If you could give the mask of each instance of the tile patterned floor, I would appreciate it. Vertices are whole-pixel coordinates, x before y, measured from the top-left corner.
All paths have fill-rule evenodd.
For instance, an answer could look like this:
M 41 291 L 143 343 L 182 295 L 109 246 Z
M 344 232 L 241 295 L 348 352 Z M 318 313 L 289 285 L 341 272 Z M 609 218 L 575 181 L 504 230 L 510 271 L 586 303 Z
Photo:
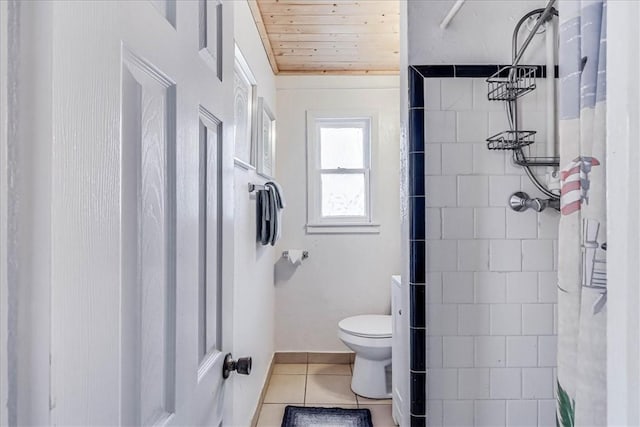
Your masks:
M 292 363 L 274 365 L 272 376 L 267 389 L 257 424 L 258 427 L 280 427 L 285 407 L 289 404 L 301 406 L 355 408 L 368 408 L 371 412 L 374 427 L 395 427 L 391 414 L 391 400 L 376 400 L 364 398 L 353 393 L 350 388 L 352 366 L 347 364 L 310 363 L 306 364 Z

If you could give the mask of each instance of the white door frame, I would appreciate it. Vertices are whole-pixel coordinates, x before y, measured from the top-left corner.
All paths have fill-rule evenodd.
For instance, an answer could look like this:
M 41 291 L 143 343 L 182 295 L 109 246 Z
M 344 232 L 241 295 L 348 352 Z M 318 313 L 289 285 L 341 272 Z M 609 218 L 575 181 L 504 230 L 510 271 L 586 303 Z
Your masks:
M 640 133 L 640 85 L 638 81 L 638 72 L 640 65 L 640 32 L 636 24 L 640 18 L 640 4 L 633 1 L 608 1 L 607 34 L 607 218 L 607 274 L 608 278 L 607 339 L 607 414 L 609 426 L 625 426 L 640 425 L 640 316 L 637 309 L 640 304 L 640 292 L 638 285 L 640 274 L 640 224 L 638 220 L 640 211 L 640 170 L 638 166 L 640 159 L 638 140 Z
M 49 187 L 51 143 L 51 93 L 48 79 L 51 68 L 51 45 L 41 40 L 50 40 L 51 18 L 50 4 L 9 0 L 0 3 L 0 74 L 2 85 L 0 92 L 0 152 L 0 335 L 2 352 L 0 356 L 0 422 L 30 424 L 49 424 L 49 335 L 50 315 L 49 253 L 50 246 Z
M 7 199 L 7 185 L 8 163 L 7 159 L 8 143 L 8 129 L 7 124 L 9 103 L 7 94 L 8 86 L 9 43 L 8 38 L 10 32 L 8 14 L 8 2 L 0 2 L 0 350 L 0 426 L 8 425 L 8 353 L 9 349 L 7 344 L 8 334 L 8 293 L 7 260 L 7 243 L 8 239 L 7 232 Z

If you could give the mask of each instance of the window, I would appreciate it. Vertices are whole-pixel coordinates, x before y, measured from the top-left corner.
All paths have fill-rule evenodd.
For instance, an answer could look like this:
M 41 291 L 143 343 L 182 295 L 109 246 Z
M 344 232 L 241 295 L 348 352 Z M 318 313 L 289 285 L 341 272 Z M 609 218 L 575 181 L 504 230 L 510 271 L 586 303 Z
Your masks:
M 378 233 L 378 226 L 373 220 L 371 195 L 373 142 L 376 136 L 375 127 L 376 120 L 375 115 L 352 115 L 324 114 L 307 112 L 307 148 L 308 214 L 307 233 Z

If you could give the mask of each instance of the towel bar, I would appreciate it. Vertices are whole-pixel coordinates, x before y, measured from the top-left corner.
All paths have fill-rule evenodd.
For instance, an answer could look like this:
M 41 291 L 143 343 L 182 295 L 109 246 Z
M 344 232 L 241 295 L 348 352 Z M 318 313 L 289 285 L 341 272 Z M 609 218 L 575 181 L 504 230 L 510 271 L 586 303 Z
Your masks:
M 263 185 L 251 183 L 248 183 L 248 192 L 250 193 L 259 190 L 264 190 L 265 188 L 265 186 Z

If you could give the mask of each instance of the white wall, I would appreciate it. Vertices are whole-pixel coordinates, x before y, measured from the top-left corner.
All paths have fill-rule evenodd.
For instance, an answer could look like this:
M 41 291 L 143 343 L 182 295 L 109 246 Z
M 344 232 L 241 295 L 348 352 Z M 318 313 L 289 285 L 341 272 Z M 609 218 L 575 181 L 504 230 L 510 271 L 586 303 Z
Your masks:
M 506 206 L 512 192 L 523 190 L 533 197 L 542 197 L 525 176 L 522 168 L 512 165 L 511 152 L 487 150 L 485 140 L 487 136 L 509 128 L 502 103 L 486 101 L 486 79 L 429 79 L 425 81 L 425 150 L 427 249 L 428 410 L 432 426 L 451 425 L 480 425 L 502 426 L 527 425 L 549 426 L 554 424 L 555 410 L 554 388 L 556 359 L 557 243 L 559 213 L 550 208 L 540 214 L 530 210 L 518 214 Z M 537 90 L 523 98 L 520 111 L 526 129 L 539 130 L 537 144 L 544 147 L 546 94 L 543 80 Z
M 447 29 L 443 30 L 438 27 L 456 0 L 434 0 L 426 1 L 414 0 L 408 2 L 408 34 L 409 64 L 418 65 L 449 64 L 507 64 L 511 62 L 511 36 L 516 23 L 527 11 L 546 6 L 546 0 L 521 0 L 515 1 L 493 0 L 467 0 Z M 522 63 L 544 63 L 544 37 L 537 37 L 531 44 L 531 54 L 524 57 Z M 520 35 L 519 42 L 524 41 L 525 35 Z
M 608 49 L 607 58 L 607 253 L 607 349 L 607 413 L 609 426 L 629 426 L 640 425 L 640 347 L 638 337 L 640 333 L 640 317 L 638 311 L 640 296 L 637 284 L 640 271 L 640 229 L 638 221 L 638 189 L 640 181 L 637 165 L 640 154 L 637 142 L 637 136 L 640 130 L 640 86 L 636 77 L 640 61 L 637 53 L 640 48 L 640 32 L 637 25 L 640 14 L 640 3 L 633 1 L 608 2 L 607 23 L 607 44 L 617 47 Z
M 273 275 L 274 249 L 270 247 L 263 247 L 256 242 L 255 226 L 256 222 L 255 205 L 255 196 L 248 193 L 247 186 L 248 182 L 261 183 L 266 180 L 257 175 L 254 170 L 248 170 L 235 166 L 235 203 L 234 207 L 235 235 L 234 330 L 233 357 L 253 356 L 253 369 L 250 376 L 234 375 L 233 397 L 234 415 L 229 425 L 250 425 L 253 412 L 257 405 L 262 387 L 265 382 L 274 349 L 274 282 Z M 246 1 L 234 1 L 234 29 L 236 42 L 248 63 L 256 79 L 258 88 L 258 96 L 264 97 L 266 103 L 275 111 L 275 80 L 249 8 Z
M 360 314 L 390 313 L 390 275 L 400 273 L 400 223 L 399 190 L 400 183 L 399 82 L 398 77 L 377 77 L 287 76 L 277 78 L 277 179 L 283 187 L 287 204 L 283 217 L 283 232 L 276 256 L 288 248 L 298 248 L 308 250 L 311 257 L 296 268 L 280 260 L 276 267 L 276 351 L 349 351 L 337 338 L 337 322 L 345 317 Z M 306 139 L 305 114 L 306 110 L 333 110 L 353 109 L 367 110 L 379 109 L 378 163 L 371 165 L 375 175 L 376 220 L 381 224 L 380 234 L 358 235 L 309 235 L 305 233 L 306 215 Z
M 6 148 L 8 144 L 8 129 L 7 122 L 9 99 L 7 92 L 9 88 L 8 70 L 9 62 L 9 36 L 15 25 L 14 19 L 9 20 L 8 11 L 8 2 L 1 2 L 0 7 L 0 111 L 3 111 L 0 115 L 0 207 L 0 257 L 0 342 L 3 348 L 0 352 L 0 425 L 8 425 L 8 358 L 10 350 L 8 344 L 8 293 L 7 260 L 7 240 L 8 188 L 7 182 L 8 174 L 8 162 Z

